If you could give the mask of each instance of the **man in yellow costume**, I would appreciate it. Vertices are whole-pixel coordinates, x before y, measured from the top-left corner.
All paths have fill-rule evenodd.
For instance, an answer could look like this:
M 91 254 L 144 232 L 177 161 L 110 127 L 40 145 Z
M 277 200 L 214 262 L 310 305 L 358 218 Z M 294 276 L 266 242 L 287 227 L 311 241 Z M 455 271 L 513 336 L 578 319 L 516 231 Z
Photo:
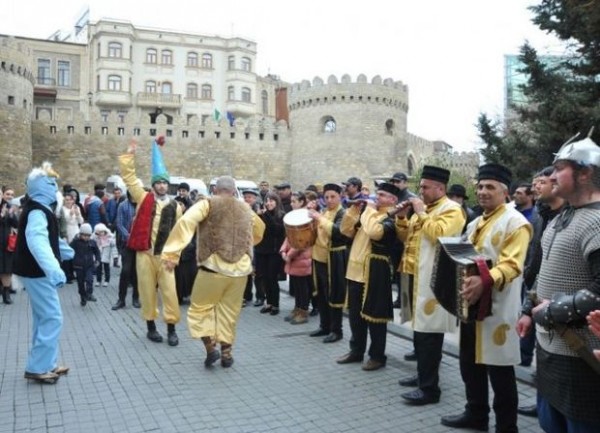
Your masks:
M 413 294 L 413 304 L 412 327 L 414 331 L 414 344 L 417 361 L 417 375 L 399 382 L 403 386 L 417 386 L 418 389 L 401 394 L 408 405 L 424 405 L 439 402 L 441 391 L 439 387 L 439 369 L 442 357 L 442 349 L 445 332 L 456 332 L 456 319 L 440 305 L 436 299 L 430 286 L 434 263 L 434 254 L 438 237 L 446 237 L 459 236 L 464 226 L 466 217 L 460 205 L 446 197 L 446 187 L 451 173 L 443 168 L 432 166 L 424 166 L 419 186 L 420 198 L 413 196 L 399 206 L 400 210 L 396 219 L 396 229 L 399 237 L 407 247 L 399 270 L 412 276 Z M 409 220 L 406 215 L 412 208 L 413 213 Z
M 501 165 L 492 163 L 481 166 L 478 174 L 477 197 L 484 214 L 468 224 L 466 235 L 477 251 L 492 260 L 489 279 L 477 275 L 466 277 L 463 281 L 461 295 L 471 306 L 481 299 L 491 297 L 491 315 L 477 321 L 460 324 L 460 369 L 466 392 L 467 401 L 464 412 L 458 415 L 442 417 L 441 424 L 456 428 L 468 428 L 488 432 L 489 417 L 488 376 L 494 392 L 493 406 L 496 422 L 496 433 L 518 432 L 517 421 L 518 398 L 514 366 L 520 363 L 520 351 L 519 338 L 515 330 L 521 307 L 521 289 L 523 266 L 532 233 L 531 226 L 523 215 L 507 202 L 512 175 L 509 169 Z
M 152 142 L 152 167 L 151 190 L 147 191 L 143 188 L 136 175 L 134 157 L 137 145 L 135 141 L 130 142 L 127 154 L 119 156 L 119 164 L 122 177 L 134 202 L 137 203 L 136 215 L 133 221 L 127 246 L 136 252 L 136 268 L 141 305 L 141 313 L 147 324 L 147 339 L 159 343 L 163 340 L 162 335 L 157 331 L 155 321 L 159 314 L 157 303 L 157 286 L 161 294 L 163 307 L 163 319 L 167 323 L 168 331 L 167 341 L 170 346 L 177 346 L 179 342 L 174 325 L 180 321 L 180 312 L 173 273 L 165 271 L 161 265 L 160 255 L 171 230 L 182 214 L 181 206 L 167 195 L 170 177 L 165 166 L 158 146 L 165 144 L 162 136 Z
M 188 326 L 192 337 L 203 341 L 206 351 L 205 367 L 211 367 L 220 357 L 222 367 L 228 368 L 233 364 L 232 347 L 235 339 L 237 323 L 242 306 L 242 300 L 248 276 L 252 273 L 252 247 L 261 241 L 266 226 L 247 204 L 235 198 L 236 188 L 234 179 L 229 176 L 223 176 L 217 179 L 214 196 L 200 200 L 190 207 L 173 229 L 162 251 L 162 259 L 166 270 L 171 273 L 179 261 L 182 250 L 188 245 L 193 235 L 197 235 L 197 261 L 199 268 L 191 294 L 191 304 L 188 311 Z M 217 341 L 220 345 L 221 351 L 216 350 Z

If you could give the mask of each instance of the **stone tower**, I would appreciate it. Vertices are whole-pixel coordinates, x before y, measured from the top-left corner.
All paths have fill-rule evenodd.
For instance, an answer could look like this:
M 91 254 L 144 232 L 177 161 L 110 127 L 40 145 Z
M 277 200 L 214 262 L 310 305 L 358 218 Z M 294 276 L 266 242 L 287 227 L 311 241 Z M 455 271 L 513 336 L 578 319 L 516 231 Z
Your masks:
M 14 188 L 17 195 L 25 192 L 25 178 L 31 169 L 32 151 L 32 129 L 31 124 L 35 78 L 32 72 L 33 60 L 31 50 L 24 41 L 9 37 L 0 37 L 0 155 L 0 184 Z
M 330 76 L 326 84 L 317 76 L 312 83 L 306 81 L 292 86 L 289 99 L 290 121 L 293 139 L 292 158 L 290 181 L 296 185 L 305 185 L 315 182 L 341 182 L 352 176 L 359 176 L 365 184 L 371 184 L 372 179 L 387 176 L 398 170 L 407 168 L 407 133 L 408 87 L 402 83 L 376 76 L 369 82 L 362 73 L 353 83 L 349 75 L 342 76 L 341 82 L 334 76 Z

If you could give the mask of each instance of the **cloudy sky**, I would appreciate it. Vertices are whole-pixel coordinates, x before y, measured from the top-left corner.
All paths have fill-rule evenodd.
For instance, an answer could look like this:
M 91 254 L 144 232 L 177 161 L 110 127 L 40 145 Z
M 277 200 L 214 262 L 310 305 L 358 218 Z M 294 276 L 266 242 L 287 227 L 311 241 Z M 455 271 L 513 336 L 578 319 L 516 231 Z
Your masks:
M 541 52 L 559 53 L 557 42 L 533 25 L 527 5 L 540 3 L 532 0 L 368 0 L 305 0 L 300 2 L 283 0 L 171 1 L 145 0 L 141 2 L 118 0 L 62 0 L 55 2 L 44 0 L 21 0 L 4 3 L 0 33 L 45 39 L 59 29 L 70 29 L 81 11 L 89 5 L 93 22 L 102 17 L 126 20 L 138 26 L 188 31 L 204 35 L 237 36 L 257 41 L 258 47 L 257 70 L 258 75 L 274 74 L 291 83 L 319 76 L 325 80 L 332 74 L 340 77 L 348 72 L 354 81 L 361 72 L 370 80 L 375 74 L 408 84 L 410 93 L 408 131 L 430 140 L 445 140 L 457 150 L 473 150 L 479 143 L 475 124 L 480 111 L 494 117 L 501 116 L 503 108 L 504 54 L 518 54 L 518 48 L 527 40 Z

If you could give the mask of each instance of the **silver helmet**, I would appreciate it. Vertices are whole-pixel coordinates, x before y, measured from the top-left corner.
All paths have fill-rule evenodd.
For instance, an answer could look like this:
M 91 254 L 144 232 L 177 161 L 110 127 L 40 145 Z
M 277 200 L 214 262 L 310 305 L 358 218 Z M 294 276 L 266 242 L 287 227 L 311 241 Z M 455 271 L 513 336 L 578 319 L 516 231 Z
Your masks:
M 564 144 L 555 155 L 554 163 L 560 160 L 566 160 L 571 161 L 583 166 L 593 165 L 600 168 L 600 148 L 589 136 L 584 139 L 576 142 L 571 142 L 576 136 Z

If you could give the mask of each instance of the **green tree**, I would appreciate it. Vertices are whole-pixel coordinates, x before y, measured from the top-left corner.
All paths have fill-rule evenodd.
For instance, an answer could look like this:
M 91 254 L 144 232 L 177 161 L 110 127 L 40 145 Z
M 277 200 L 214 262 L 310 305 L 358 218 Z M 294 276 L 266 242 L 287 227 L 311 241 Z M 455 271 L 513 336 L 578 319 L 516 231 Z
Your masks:
M 500 123 L 481 113 L 477 125 L 479 135 L 485 145 L 482 153 L 488 162 L 497 162 L 510 166 L 518 180 L 528 180 L 538 170 L 552 163 L 553 155 L 563 143 L 578 132 L 585 136 L 591 127 L 600 124 L 600 1 L 542 0 L 539 5 L 530 7 L 534 14 L 532 21 L 542 29 L 556 36 L 566 44 L 567 52 L 562 61 L 551 65 L 545 64 L 540 58 L 536 50 L 526 43 L 520 48 L 520 59 L 524 65 L 522 71 L 530 78 L 521 88 L 528 101 L 526 105 L 512 107 L 515 116 Z M 600 128 L 596 128 L 592 139 L 600 144 Z

